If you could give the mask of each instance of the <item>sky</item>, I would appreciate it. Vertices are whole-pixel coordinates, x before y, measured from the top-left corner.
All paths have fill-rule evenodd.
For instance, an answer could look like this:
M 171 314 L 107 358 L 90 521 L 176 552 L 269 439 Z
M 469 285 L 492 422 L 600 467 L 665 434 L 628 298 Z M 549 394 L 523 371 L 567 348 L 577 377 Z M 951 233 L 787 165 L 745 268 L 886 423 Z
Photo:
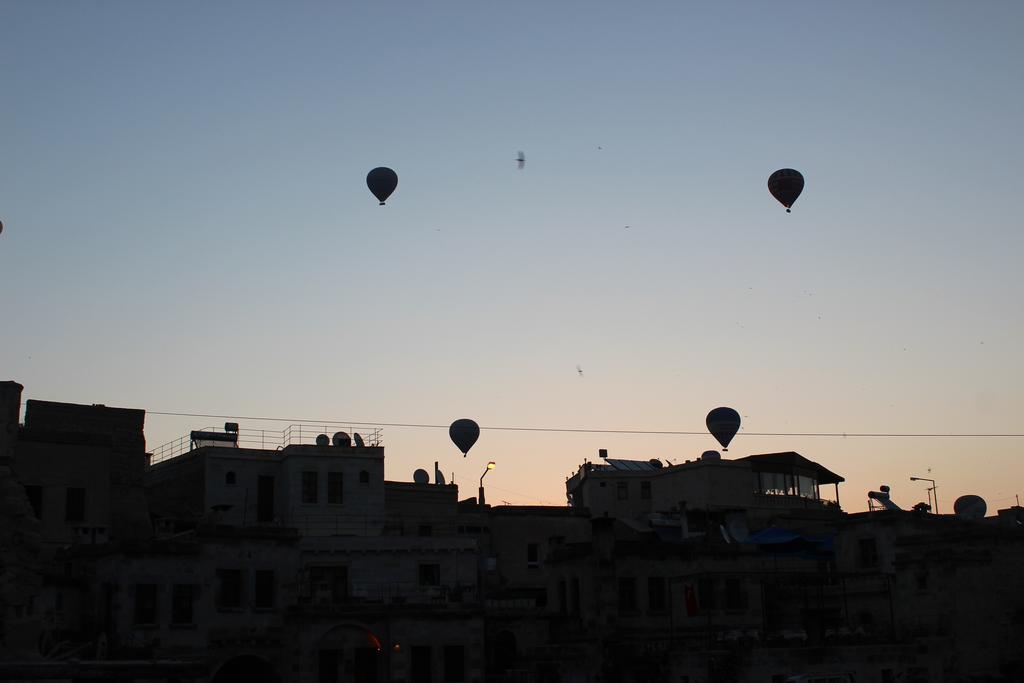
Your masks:
M 384 427 L 387 478 L 402 481 L 435 462 L 472 497 L 487 460 L 498 463 L 486 480 L 489 502 L 565 504 L 564 480 L 602 447 L 619 458 L 686 460 L 718 445 L 709 435 L 509 431 L 494 427 L 701 432 L 709 409 L 732 405 L 744 419 L 726 457 L 794 450 L 844 476 L 840 500 L 850 512 L 867 508 L 866 491 L 889 483 L 894 501 L 907 507 L 927 497 L 914 475 L 936 479 L 942 513 L 959 494 L 981 494 L 995 511 L 1024 493 L 1024 438 L 963 438 L 754 436 L 765 432 L 1024 434 L 1024 285 L 1021 278 L 1024 134 L 1024 4 L 1017 2 L 793 3 L 599 2 L 65 2 L 0 0 L 0 376 L 25 385 L 24 398 L 146 408 L 149 448 L 225 420 L 156 415 L 161 412 L 286 418 L 283 422 L 242 421 L 244 426 L 279 431 L 289 420 L 443 425 L 468 416 L 485 428 L 467 459 L 456 451 L 444 428 Z M 767 176 L 786 166 L 802 171 L 807 185 L 790 215 L 767 193 Z M 396 194 L 381 208 L 365 188 L 366 171 L 383 164 L 400 175 Z

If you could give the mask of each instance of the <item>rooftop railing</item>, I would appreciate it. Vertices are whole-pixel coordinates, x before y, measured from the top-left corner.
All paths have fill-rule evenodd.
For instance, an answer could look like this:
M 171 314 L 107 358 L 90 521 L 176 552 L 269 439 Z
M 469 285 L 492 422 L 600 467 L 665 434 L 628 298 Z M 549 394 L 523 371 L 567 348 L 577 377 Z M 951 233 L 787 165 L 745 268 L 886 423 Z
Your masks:
M 222 427 L 207 427 L 166 443 L 154 449 L 149 460 L 151 465 L 177 457 L 199 447 L 196 442 L 204 440 L 192 438 L 198 432 L 215 435 L 237 435 L 237 439 L 230 442 L 217 439 L 216 442 L 231 447 L 265 450 L 280 450 L 287 446 L 303 444 L 314 445 L 319 435 L 324 434 L 330 439 L 336 432 L 346 432 L 353 441 L 358 433 L 365 446 L 382 446 L 382 429 L 378 427 L 358 426 L 324 425 L 296 423 L 279 430 L 247 428 L 241 427 L 236 431 L 227 431 Z

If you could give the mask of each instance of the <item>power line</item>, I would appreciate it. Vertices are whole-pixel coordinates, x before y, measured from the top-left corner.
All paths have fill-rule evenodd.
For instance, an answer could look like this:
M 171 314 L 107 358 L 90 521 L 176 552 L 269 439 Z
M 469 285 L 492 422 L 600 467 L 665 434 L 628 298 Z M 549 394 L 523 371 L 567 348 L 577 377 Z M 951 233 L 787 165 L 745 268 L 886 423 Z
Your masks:
M 780 437 L 878 438 L 1024 438 L 1024 433 L 894 433 L 872 432 L 757 432 L 741 431 L 744 436 Z M 447 429 L 449 425 L 441 424 L 376 422 L 345 420 L 329 420 L 217 414 L 209 414 L 146 410 L 148 415 L 265 421 L 327 425 L 352 425 L 407 428 Z M 513 426 L 481 426 L 481 429 L 501 431 L 568 433 L 619 434 L 685 436 L 708 436 L 708 431 L 618 429 L 564 428 Z

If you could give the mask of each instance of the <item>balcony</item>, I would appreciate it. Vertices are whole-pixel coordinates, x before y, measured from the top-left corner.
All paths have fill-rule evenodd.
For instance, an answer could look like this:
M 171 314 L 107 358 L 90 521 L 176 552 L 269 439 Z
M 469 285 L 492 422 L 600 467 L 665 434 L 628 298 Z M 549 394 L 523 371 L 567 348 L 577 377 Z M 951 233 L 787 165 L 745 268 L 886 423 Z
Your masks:
M 222 427 L 207 427 L 197 430 L 193 430 L 188 434 L 155 448 L 149 456 L 149 466 L 187 453 L 199 447 L 208 445 L 259 450 L 279 450 L 292 445 L 316 445 L 317 437 L 322 434 L 330 436 L 338 432 L 344 432 L 350 435 L 360 434 L 364 445 L 373 447 L 382 446 L 382 428 L 366 425 L 354 425 L 295 423 L 280 430 L 248 428 L 227 431 Z

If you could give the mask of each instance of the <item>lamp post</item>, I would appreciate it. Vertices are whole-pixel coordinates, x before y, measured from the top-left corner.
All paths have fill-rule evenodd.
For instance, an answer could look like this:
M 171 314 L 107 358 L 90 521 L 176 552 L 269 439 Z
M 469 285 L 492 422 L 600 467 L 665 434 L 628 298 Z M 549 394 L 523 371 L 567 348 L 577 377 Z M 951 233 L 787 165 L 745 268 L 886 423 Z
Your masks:
M 487 473 L 491 470 L 495 468 L 496 462 L 491 461 L 487 463 L 486 468 L 480 478 L 478 496 L 479 505 L 482 507 L 485 504 L 485 500 L 483 484 L 483 480 Z
M 934 479 L 924 478 L 912 476 L 909 480 L 914 481 L 926 481 L 931 483 L 932 485 L 930 489 L 928 489 L 930 493 L 930 500 L 934 495 L 934 508 L 935 514 L 939 514 L 939 510 L 937 498 L 937 487 Z

